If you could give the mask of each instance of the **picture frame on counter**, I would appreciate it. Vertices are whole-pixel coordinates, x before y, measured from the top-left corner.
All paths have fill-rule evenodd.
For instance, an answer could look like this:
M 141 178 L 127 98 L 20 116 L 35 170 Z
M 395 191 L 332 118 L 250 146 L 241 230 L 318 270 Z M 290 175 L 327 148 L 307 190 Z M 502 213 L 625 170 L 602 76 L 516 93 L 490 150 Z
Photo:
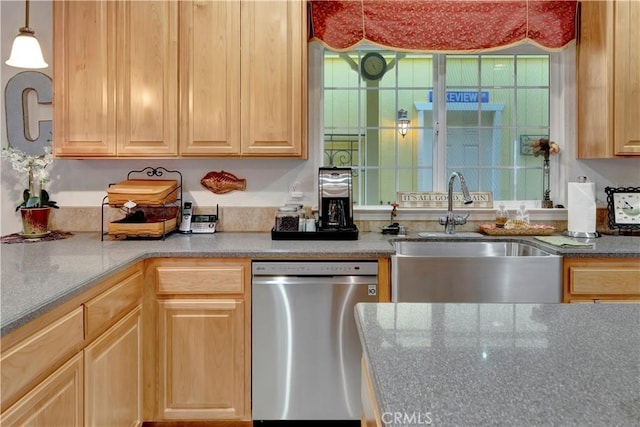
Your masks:
M 605 187 L 605 192 L 607 196 L 608 224 L 610 229 L 618 230 L 622 232 L 631 232 L 640 230 L 640 187 Z

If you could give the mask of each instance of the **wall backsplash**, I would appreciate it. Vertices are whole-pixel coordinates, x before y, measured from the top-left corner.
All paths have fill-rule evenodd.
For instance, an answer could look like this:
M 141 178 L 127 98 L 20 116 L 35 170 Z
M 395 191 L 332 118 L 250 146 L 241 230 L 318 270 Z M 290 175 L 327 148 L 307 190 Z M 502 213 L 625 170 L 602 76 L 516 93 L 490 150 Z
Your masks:
M 217 229 L 221 232 L 269 232 L 274 225 L 277 207 L 219 207 L 219 214 L 220 218 Z M 52 213 L 50 225 L 52 229 L 65 231 L 80 232 L 101 232 L 100 222 L 102 218 L 101 209 L 97 207 L 62 207 Z M 397 220 L 405 226 L 410 234 L 422 231 L 442 231 L 443 227 L 437 220 L 413 220 Z M 388 225 L 389 221 L 378 220 L 358 219 L 356 214 L 356 224 L 361 232 L 380 232 L 383 226 Z M 122 218 L 122 214 L 118 209 L 104 208 L 104 229 L 108 230 L 108 222 Z M 456 227 L 458 231 L 477 231 L 481 224 L 488 222 L 486 219 L 480 218 L 476 220 L 471 220 L 465 225 Z M 566 220 L 547 220 L 543 221 L 533 221 L 554 226 L 560 230 L 566 229 Z M 195 207 L 194 214 L 212 214 L 216 212 L 216 207 Z

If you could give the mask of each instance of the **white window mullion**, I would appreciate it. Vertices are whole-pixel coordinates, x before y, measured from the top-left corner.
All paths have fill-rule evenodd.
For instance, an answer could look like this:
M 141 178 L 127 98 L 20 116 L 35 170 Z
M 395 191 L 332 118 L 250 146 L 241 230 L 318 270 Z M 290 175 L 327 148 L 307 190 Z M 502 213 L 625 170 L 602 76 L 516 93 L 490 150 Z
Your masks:
M 434 121 L 433 150 L 433 191 L 445 191 L 448 178 L 446 175 L 446 149 L 447 133 L 446 110 L 446 56 L 441 54 L 434 54 L 433 59 L 433 117 Z

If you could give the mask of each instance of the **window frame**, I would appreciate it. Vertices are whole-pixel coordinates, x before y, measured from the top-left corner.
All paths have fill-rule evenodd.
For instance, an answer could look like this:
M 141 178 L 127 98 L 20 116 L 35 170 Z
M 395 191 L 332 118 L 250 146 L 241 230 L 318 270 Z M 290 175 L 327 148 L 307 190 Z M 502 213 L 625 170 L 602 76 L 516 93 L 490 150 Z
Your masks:
M 575 86 L 576 54 L 575 43 L 559 51 L 547 51 L 531 44 L 526 44 L 490 52 L 492 53 L 528 55 L 549 54 L 549 126 L 551 139 L 558 141 L 561 147 L 561 152 L 551 164 L 551 188 L 554 205 L 561 205 L 566 195 L 566 178 L 572 169 L 570 161 L 575 154 Z M 323 57 L 325 48 L 318 42 L 310 42 L 308 58 L 309 84 L 309 140 L 319 142 L 311 145 L 310 149 L 315 151 L 312 157 L 316 168 L 322 167 L 324 156 L 324 120 L 323 116 L 324 108 L 323 92 L 324 88 Z M 523 202 L 534 214 L 537 209 L 548 214 L 543 219 L 560 219 L 562 211 L 545 209 L 541 209 L 541 200 L 495 200 L 494 205 L 501 203 L 510 209 L 514 209 Z M 354 205 L 354 212 L 372 212 L 389 210 L 385 205 Z M 446 191 L 447 177 L 441 174 L 435 174 L 433 191 Z M 420 208 L 411 208 L 417 218 L 426 219 L 417 215 L 422 211 L 436 211 L 440 209 Z M 371 47 L 376 51 L 384 48 Z M 481 212 L 481 207 L 473 211 Z

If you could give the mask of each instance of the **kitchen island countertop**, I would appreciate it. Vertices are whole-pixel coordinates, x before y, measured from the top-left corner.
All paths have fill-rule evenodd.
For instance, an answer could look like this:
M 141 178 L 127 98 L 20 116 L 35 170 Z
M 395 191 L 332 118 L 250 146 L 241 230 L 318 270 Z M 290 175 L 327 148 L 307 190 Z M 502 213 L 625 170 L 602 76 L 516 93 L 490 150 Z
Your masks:
M 378 412 L 384 425 L 397 426 L 520 425 L 631 426 L 640 423 L 640 304 L 621 305 L 609 304 L 477 304 L 361 303 L 356 306 L 356 319 Z
M 213 234 L 185 235 L 176 233 L 168 235 L 165 240 L 111 240 L 108 236 L 102 242 L 100 233 L 77 233 L 67 239 L 26 243 L 1 244 L 0 335 L 4 335 L 92 287 L 106 277 L 142 259 L 158 257 L 244 257 L 253 259 L 332 258 L 370 258 L 389 257 L 396 252 L 389 241 L 398 237 L 370 232 L 361 232 L 358 240 L 348 241 L 314 241 L 272 240 L 270 233 L 251 233 L 221 232 Z M 568 249 L 554 248 L 529 238 L 519 238 L 515 240 L 527 240 L 563 256 L 590 257 L 640 257 L 640 237 L 624 237 L 604 236 L 594 240 L 596 246 L 592 249 Z M 419 239 L 416 234 L 407 236 L 406 239 Z

